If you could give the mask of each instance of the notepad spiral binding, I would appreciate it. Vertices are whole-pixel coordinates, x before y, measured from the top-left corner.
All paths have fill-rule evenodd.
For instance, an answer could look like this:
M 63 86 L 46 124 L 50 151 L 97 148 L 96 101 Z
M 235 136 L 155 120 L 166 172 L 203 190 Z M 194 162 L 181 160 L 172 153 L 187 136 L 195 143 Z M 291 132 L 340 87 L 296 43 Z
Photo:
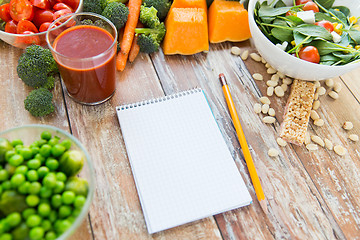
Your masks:
M 117 111 L 130 109 L 142 106 L 165 101 L 172 99 L 177 98 L 188 95 L 203 91 L 199 88 L 195 88 L 193 89 L 192 89 L 184 91 L 166 96 L 152 99 L 148 100 L 141 101 L 129 104 L 124 105 L 117 107 Z

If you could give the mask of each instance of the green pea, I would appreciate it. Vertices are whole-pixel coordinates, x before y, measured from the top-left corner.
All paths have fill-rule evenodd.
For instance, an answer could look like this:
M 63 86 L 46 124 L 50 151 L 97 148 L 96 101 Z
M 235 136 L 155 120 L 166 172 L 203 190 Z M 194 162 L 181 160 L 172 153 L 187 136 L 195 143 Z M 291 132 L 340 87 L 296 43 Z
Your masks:
M 20 156 L 21 154 L 25 160 L 27 160 L 31 158 L 32 158 L 33 154 L 32 150 L 28 147 L 22 147 L 24 148 L 20 149 L 19 154 L 20 152 Z
M 56 181 L 56 184 L 54 188 L 53 189 L 53 193 L 59 193 L 63 192 L 64 188 L 65 190 L 65 186 L 64 182 L 58 181 Z
M 15 166 L 15 167 L 20 165 L 24 160 L 23 156 L 19 154 L 13 154 L 15 155 L 11 156 L 8 162 L 13 166 Z
M 0 236 L 0 240 L 13 240 L 12 235 L 9 233 L 5 233 Z
M 63 140 L 60 144 L 64 146 L 66 149 L 67 150 L 69 150 L 71 148 L 71 144 L 72 144 L 70 140 L 68 139 L 64 139 L 66 140 Z
M 11 232 L 12 236 L 14 240 L 23 240 L 28 239 L 29 229 L 29 227 L 23 222 Z
M 77 217 L 79 216 L 82 210 L 81 208 L 75 208 L 72 213 L 72 216 L 76 218 Z
M 48 143 L 49 145 L 54 146 L 58 143 L 60 138 L 56 136 L 55 136 L 49 140 Z
M 20 173 L 25 175 L 27 173 L 28 169 L 29 168 L 25 165 L 21 165 L 17 167 L 16 166 L 15 173 Z
M 41 226 L 44 230 L 45 232 L 49 231 L 52 227 L 52 223 L 48 220 L 43 220 L 41 224 Z
M 62 198 L 60 194 L 56 194 L 52 196 L 51 199 L 51 205 L 55 208 L 59 208 L 62 204 Z
M 38 159 L 31 159 L 33 160 L 29 160 L 27 163 L 28 168 L 29 166 L 29 169 L 38 169 L 41 165 L 41 161 Z
M 45 236 L 45 240 L 55 240 L 57 238 L 56 233 L 52 231 L 48 231 Z
M 30 148 L 32 152 L 32 154 L 33 156 L 39 153 L 40 149 L 38 146 L 31 146 Z
M 10 180 L 13 187 L 15 188 L 19 186 L 26 181 L 26 179 L 24 175 L 19 173 L 14 174 L 11 178 L 11 180 Z
M 73 203 L 75 199 L 75 193 L 71 191 L 65 191 L 62 195 L 62 202 L 67 205 L 69 205 Z
M 52 155 L 55 157 L 59 157 L 66 151 L 66 147 L 60 144 L 57 144 L 53 146 L 51 150 Z
M 48 140 L 50 140 L 52 136 L 52 134 L 48 131 L 43 131 L 41 134 L 41 139 Z
M 58 216 L 58 215 L 57 211 L 53 210 L 52 210 L 49 215 L 48 219 L 53 223 L 57 220 Z
M 5 169 L 1 169 L 0 172 L 0 180 L 1 182 L 4 181 L 8 180 L 9 176 L 9 174 Z
M 40 201 L 40 198 L 36 195 L 28 195 L 25 200 L 26 200 L 27 205 L 31 207 L 34 207 L 38 205 Z
M 41 164 L 42 163 L 44 162 L 46 158 L 39 153 L 37 153 L 34 157 L 34 159 L 36 159 L 40 160 Z
M 60 234 L 64 233 L 72 224 L 69 220 L 60 220 L 58 224 L 56 225 L 55 226 L 55 231 Z
M 8 232 L 11 228 L 9 224 L 6 220 L 7 219 L 2 219 L 0 222 L 1 226 L 0 224 L 1 232 L 3 233 Z
M 19 154 L 20 154 L 20 151 L 23 150 L 21 149 L 25 147 L 22 145 L 16 145 L 14 148 L 16 153 Z
M 29 170 L 26 174 L 28 180 L 31 182 L 37 181 L 39 179 L 38 174 L 36 170 Z
M 21 219 L 21 214 L 17 212 L 14 212 L 10 214 L 6 217 L 6 220 L 9 224 L 11 228 L 15 227 L 21 223 L 22 217 Z
M 43 139 L 41 139 L 37 141 L 37 145 L 40 147 L 45 144 L 47 144 L 47 140 Z
M 12 185 L 10 181 L 11 180 L 6 180 L 8 181 L 4 181 L 1 185 L 3 189 L 4 190 L 8 190 L 12 189 Z
M 59 163 L 56 159 L 52 158 L 48 158 L 46 161 L 45 165 L 52 171 L 54 171 L 59 167 Z
M 49 216 L 50 212 L 51 212 L 51 208 L 49 204 L 47 203 L 41 203 L 38 207 L 38 214 L 43 217 L 45 217 Z
M 78 197 L 77 195 L 74 201 L 74 207 L 77 208 L 82 208 L 84 205 L 86 201 L 86 198 L 84 196 L 80 195 Z
M 3 192 L 3 189 L 1 185 L 0 186 L 0 197 Z
M 15 150 L 10 150 L 6 152 L 5 155 L 5 160 L 8 162 L 11 157 L 16 154 Z
M 18 145 L 23 145 L 23 143 L 21 139 L 14 139 L 11 143 L 12 146 L 14 147 Z
M 45 203 L 50 205 L 50 200 L 47 198 L 41 198 L 40 200 L 40 204 Z
M 57 172 L 56 175 L 56 179 L 59 181 L 66 182 L 67 178 L 67 176 L 62 172 Z
M 47 175 L 50 171 L 46 166 L 41 166 L 41 167 L 37 169 L 38 174 L 39 178 L 42 178 Z
M 58 211 L 59 217 L 60 218 L 65 218 L 71 215 L 72 211 L 72 208 L 71 207 L 66 205 L 62 205 L 62 207 L 61 205 Z
M 12 175 L 16 172 L 15 171 L 16 167 L 10 164 L 6 164 L 5 166 L 5 170 L 8 171 L 9 174 Z
M 51 147 L 52 149 L 51 145 L 47 144 L 43 144 L 45 145 L 42 145 L 39 152 L 42 156 L 46 158 L 50 156 L 51 154 Z
M 35 215 L 37 211 L 33 208 L 29 208 L 25 209 L 22 213 L 22 217 L 25 219 L 29 219 L 27 218 L 31 216 L 31 215 Z
M 25 182 L 24 182 L 17 188 L 19 193 L 24 194 L 24 195 L 29 193 L 29 191 L 31 184 L 31 183 L 27 181 Z
M 44 186 L 42 186 L 40 190 L 40 196 L 43 198 L 47 198 L 51 197 L 52 193 L 52 190 L 51 189 Z
M 29 187 L 28 192 L 28 193 L 32 195 L 36 195 L 40 193 L 41 185 L 39 182 L 32 182 Z
M 45 233 L 43 228 L 41 227 L 35 227 L 31 229 L 29 233 L 29 236 L 31 240 L 39 240 L 43 239 Z
M 56 185 L 56 175 L 53 173 L 48 173 L 44 178 L 42 182 L 45 187 L 50 188 L 50 189 L 55 187 Z
M 40 225 L 42 221 L 42 219 L 39 215 L 35 214 L 31 215 L 26 219 L 26 224 L 31 228 L 35 227 Z

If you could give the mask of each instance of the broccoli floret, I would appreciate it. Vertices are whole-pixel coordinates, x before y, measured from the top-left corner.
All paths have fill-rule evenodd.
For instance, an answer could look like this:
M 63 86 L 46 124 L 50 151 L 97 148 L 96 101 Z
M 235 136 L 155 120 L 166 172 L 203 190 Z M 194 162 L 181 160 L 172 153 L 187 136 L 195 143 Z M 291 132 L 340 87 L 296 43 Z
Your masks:
M 17 69 L 18 76 L 29 86 L 36 88 L 43 87 L 50 89 L 54 88 L 54 74 L 58 72 L 57 65 L 52 55 L 50 50 L 37 45 L 32 45 L 27 47 L 25 51 L 19 59 Z
M 110 20 L 115 26 L 118 29 L 122 28 L 125 24 L 128 18 L 129 12 L 128 8 L 122 3 L 118 2 L 111 2 L 107 4 L 103 12 L 102 11 L 102 15 Z
M 81 24 L 84 25 L 91 25 L 103 28 L 105 28 L 105 24 L 103 20 L 99 20 L 93 21 L 90 19 L 85 19 L 81 21 Z
M 151 53 L 158 51 L 160 44 L 163 39 L 165 35 L 166 31 L 164 23 L 160 23 L 160 24 L 155 27 L 157 28 L 139 28 L 135 29 L 135 33 L 138 34 L 137 44 L 138 44 L 140 48 L 140 52 Z
M 143 0 L 143 4 L 147 7 L 152 7 L 152 6 L 157 9 L 157 16 L 158 16 L 160 20 L 164 20 L 166 17 L 171 6 L 171 1 L 169 0 Z
M 37 117 L 41 117 L 51 113 L 54 112 L 54 106 L 52 102 L 53 95 L 52 94 L 48 89 L 43 88 L 39 88 L 32 91 L 30 93 L 24 101 L 25 109 L 30 112 L 33 116 Z
M 140 20 L 147 28 L 136 28 L 134 32 L 138 35 L 137 43 L 139 46 L 141 52 L 152 53 L 158 51 L 161 42 L 165 36 L 166 30 L 164 23 L 160 23 L 160 21 L 157 15 L 157 10 L 153 7 L 141 6 L 140 13 Z
M 86 12 L 91 12 L 99 14 L 101 14 L 104 9 L 105 9 L 107 2 L 106 0 L 83 0 L 83 11 Z

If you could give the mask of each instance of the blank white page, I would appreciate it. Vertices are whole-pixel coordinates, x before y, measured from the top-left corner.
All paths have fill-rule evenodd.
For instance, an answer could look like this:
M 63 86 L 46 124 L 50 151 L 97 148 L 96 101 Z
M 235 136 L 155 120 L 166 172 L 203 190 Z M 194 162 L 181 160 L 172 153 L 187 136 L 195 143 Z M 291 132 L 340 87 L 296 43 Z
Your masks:
M 141 204 L 149 234 L 153 233 L 243 206 L 251 203 L 251 197 L 231 155 L 211 111 L 203 91 L 199 89 L 195 89 L 163 98 L 117 107 L 117 113 Z

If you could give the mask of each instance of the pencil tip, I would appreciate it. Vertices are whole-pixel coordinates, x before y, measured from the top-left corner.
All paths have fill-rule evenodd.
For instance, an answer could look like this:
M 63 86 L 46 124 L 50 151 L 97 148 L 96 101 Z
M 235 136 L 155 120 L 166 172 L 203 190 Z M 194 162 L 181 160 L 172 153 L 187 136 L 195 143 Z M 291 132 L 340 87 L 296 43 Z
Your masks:
M 227 85 L 226 79 L 224 74 L 222 73 L 219 74 L 219 79 L 222 86 Z
M 265 214 L 268 214 L 268 211 L 266 198 L 264 199 L 259 201 L 260 205 L 262 209 Z

